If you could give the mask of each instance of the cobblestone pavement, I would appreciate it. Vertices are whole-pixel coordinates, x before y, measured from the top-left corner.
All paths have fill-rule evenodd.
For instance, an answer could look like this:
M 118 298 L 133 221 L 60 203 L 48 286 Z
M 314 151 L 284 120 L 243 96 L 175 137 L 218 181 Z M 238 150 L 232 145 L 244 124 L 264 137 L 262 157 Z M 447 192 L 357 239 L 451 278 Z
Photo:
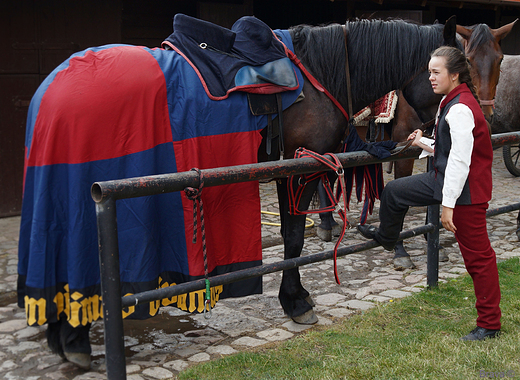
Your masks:
M 191 365 L 273 342 L 289 339 L 313 327 L 294 324 L 282 311 L 277 296 L 282 273 L 276 273 L 263 276 L 264 294 L 235 299 L 220 300 L 214 309 L 211 319 L 207 320 L 201 315 L 191 315 L 174 308 L 163 308 L 158 316 L 145 321 L 125 321 L 125 338 L 128 379 L 167 379 Z M 300 269 L 303 284 L 310 292 L 316 304 L 315 310 L 319 318 L 319 326 L 336 323 L 351 314 L 422 290 L 426 284 L 426 245 L 423 237 L 419 236 L 404 242 L 417 268 L 412 270 L 397 271 L 393 268 L 392 253 L 384 251 L 381 247 L 337 259 L 341 285 L 335 284 L 332 260 L 309 265 Z M 6 379 L 76 379 L 106 379 L 106 370 L 104 362 L 103 322 L 95 322 L 91 331 L 93 363 L 90 371 L 82 370 L 52 354 L 47 346 L 44 333 L 45 327 L 27 327 L 24 311 L 16 306 L 17 248 L 19 217 L 0 219 L 0 376 Z M 516 234 L 516 211 L 488 218 L 489 235 L 499 261 L 520 255 L 520 248 Z M 495 153 L 493 172 L 494 180 L 494 192 L 490 207 L 495 208 L 519 202 L 518 185 L 520 178 L 515 178 L 505 169 L 500 148 Z M 439 268 L 440 281 L 466 273 L 454 236 L 441 229 L 440 240 L 450 258 L 449 262 L 441 262 Z M 263 225 L 263 263 L 277 262 L 283 258 L 283 249 L 277 226 Z M 333 249 L 334 242 L 322 242 L 315 234 L 316 227 L 309 227 L 302 255 Z M 276 212 L 277 206 L 275 184 L 261 184 L 262 210 Z M 424 224 L 425 208 L 410 209 L 406 222 L 406 229 Z M 349 245 L 365 241 L 353 230 L 348 230 L 342 245 Z M 359 205 L 352 201 L 349 219 L 354 222 L 359 218 Z M 265 213 L 261 218 L 267 222 L 277 222 L 277 217 Z M 377 222 L 378 203 L 373 215 L 369 217 L 368 223 Z M 416 172 L 424 171 L 424 161 L 416 165 Z

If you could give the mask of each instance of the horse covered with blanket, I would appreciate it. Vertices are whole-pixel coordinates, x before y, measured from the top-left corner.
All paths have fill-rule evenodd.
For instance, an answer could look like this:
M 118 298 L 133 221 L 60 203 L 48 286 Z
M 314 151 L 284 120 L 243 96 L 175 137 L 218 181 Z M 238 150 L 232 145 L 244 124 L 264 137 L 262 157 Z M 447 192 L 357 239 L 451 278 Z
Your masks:
M 26 307 L 28 325 L 49 324 L 49 330 L 57 329 L 66 341 L 68 327 L 88 330 L 90 323 L 101 317 L 100 282 L 95 206 L 90 194 L 91 183 L 99 181 L 254 163 L 262 139 L 260 132 L 267 124 L 267 115 L 254 116 L 250 111 L 246 91 L 259 94 L 285 91 L 282 98 L 284 108 L 292 104 L 301 91 L 303 81 L 287 57 L 284 44 L 278 41 L 264 24 L 252 17 L 242 18 L 235 26 L 236 40 L 230 31 L 203 23 L 206 41 L 213 50 L 225 43 L 241 47 L 232 59 L 233 66 L 226 65 L 225 59 L 214 66 L 227 72 L 215 73 L 203 66 L 214 61 L 204 61 L 195 71 L 192 65 L 197 56 L 188 57 L 194 25 L 189 17 L 176 17 L 174 45 L 168 41 L 177 51 L 124 45 L 108 45 L 76 53 L 52 72 L 34 95 L 29 111 L 26 140 L 24 195 L 20 236 L 18 294 L 20 307 Z M 123 200 L 118 203 L 118 228 L 121 256 L 122 293 L 132 294 L 201 278 L 204 274 L 201 238 L 193 243 L 193 203 L 182 193 L 170 193 L 151 197 Z M 262 261 L 259 192 L 257 183 L 249 182 L 204 189 L 205 228 L 209 276 L 260 265 Z M 155 316 L 160 305 L 172 305 L 186 311 L 203 311 L 204 291 L 138 306 L 124 316 L 141 319 Z M 261 277 L 211 289 L 211 306 L 221 298 L 261 293 Z M 251 64 L 267 65 L 286 74 L 286 78 L 252 75 Z M 61 342 L 52 345 L 61 354 L 70 344 Z M 65 350 L 66 355 L 82 349 L 81 344 Z M 206 50 L 202 53 L 222 59 L 223 55 Z

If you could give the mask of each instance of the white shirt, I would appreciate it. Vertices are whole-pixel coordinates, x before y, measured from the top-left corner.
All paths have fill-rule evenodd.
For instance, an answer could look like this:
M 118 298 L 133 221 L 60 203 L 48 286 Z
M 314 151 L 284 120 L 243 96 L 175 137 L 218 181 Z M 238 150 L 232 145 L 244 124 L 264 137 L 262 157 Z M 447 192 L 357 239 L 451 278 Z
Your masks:
M 442 205 L 450 208 L 454 208 L 457 200 L 462 191 L 469 174 L 470 165 L 474 142 L 473 131 L 475 125 L 473 113 L 469 107 L 461 103 L 457 103 L 450 108 L 445 118 L 450 127 L 450 135 L 452 143 L 447 163 L 444 180 Z M 425 144 L 430 146 L 434 146 L 434 140 L 423 137 L 419 140 Z M 419 158 L 433 155 L 433 153 L 423 150 Z M 437 113 L 436 119 L 438 119 L 439 113 Z

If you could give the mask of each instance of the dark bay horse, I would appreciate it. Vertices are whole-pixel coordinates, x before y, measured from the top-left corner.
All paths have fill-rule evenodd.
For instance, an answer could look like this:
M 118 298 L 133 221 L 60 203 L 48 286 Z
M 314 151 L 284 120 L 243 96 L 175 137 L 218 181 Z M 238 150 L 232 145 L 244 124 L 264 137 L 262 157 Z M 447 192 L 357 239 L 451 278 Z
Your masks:
M 442 44 L 455 44 L 455 20 L 451 19 L 444 27 L 440 25 L 421 26 L 401 21 L 364 20 L 346 23 L 348 56 L 352 86 L 352 102 L 354 110 L 359 110 L 394 89 L 403 87 L 416 73 L 425 68 L 429 58 L 429 53 Z M 343 107 L 347 108 L 347 89 L 344 75 L 345 53 L 343 36 L 345 32 L 341 25 L 332 25 L 325 27 L 298 26 L 290 30 L 296 54 L 312 74 L 339 100 Z M 305 82 L 304 91 L 307 100 L 320 105 L 320 111 L 304 102 L 298 103 L 289 108 L 283 116 L 295 128 L 287 129 L 283 139 L 291 144 L 285 152 L 286 159 L 292 156 L 298 147 L 303 146 L 319 153 L 336 152 L 340 147 L 340 141 L 346 126 L 346 122 L 337 108 L 319 99 L 325 97 Z M 312 309 L 313 304 L 308 293 L 301 284 L 298 269 L 284 271 L 279 296 L 280 301 L 285 312 L 298 323 L 315 323 L 317 319 Z M 282 225 L 281 232 L 284 239 L 285 258 L 291 258 L 300 256 L 303 245 L 305 217 L 300 215 L 290 215 L 289 210 L 286 178 L 278 182 L 278 190 Z M 307 184 L 302 199 L 301 208 L 307 209 L 318 182 Z M 303 132 L 297 124 L 309 126 Z M 379 56 L 385 57 L 384 61 L 375 58 Z M 336 41 L 332 47 L 328 41 Z
M 456 29 L 459 37 L 463 44 L 465 53 L 471 65 L 471 74 L 477 89 L 483 111 L 489 123 L 493 123 L 495 96 L 500 75 L 500 66 L 503 56 L 499 43 L 511 30 L 517 20 L 494 30 L 485 24 L 479 24 L 468 27 L 457 25 Z M 437 107 L 441 97 L 434 94 L 431 88 L 410 86 L 400 93 L 392 129 L 392 138 L 396 141 L 404 141 L 411 132 L 434 118 Z M 411 175 L 413 170 L 414 160 L 393 161 L 394 177 L 398 178 Z M 396 247 L 396 257 L 394 261 L 395 266 L 401 268 L 414 267 L 401 242 Z M 413 108 L 421 110 L 417 113 Z
M 74 55 L 49 75 L 37 92 L 29 110 L 26 144 L 26 170 L 19 253 L 19 306 L 25 306 L 30 325 L 55 324 L 48 335 L 49 347 L 82 367 L 89 367 L 90 344 L 88 338 L 90 323 L 100 318 L 99 273 L 94 208 L 90 198 L 89 186 L 96 181 L 189 170 L 194 163 L 202 170 L 215 164 L 217 157 L 205 158 L 191 144 L 196 141 L 218 147 L 222 140 L 212 143 L 204 136 L 191 136 L 205 120 L 225 119 L 227 125 L 236 126 L 238 109 L 227 106 L 225 102 L 194 95 L 194 89 L 203 87 L 194 69 L 174 51 L 121 45 L 88 49 Z M 346 110 L 349 98 L 345 70 L 348 51 L 353 109 L 361 109 L 393 89 L 400 88 L 427 64 L 430 52 L 441 45 L 455 43 L 455 19 L 441 24 L 422 26 L 402 21 L 362 20 L 319 27 L 300 25 L 289 30 L 295 53 L 305 67 Z M 154 288 L 204 275 L 202 261 L 171 256 L 177 247 L 186 248 L 184 225 L 175 225 L 171 220 L 189 207 L 188 201 L 177 192 L 144 199 L 124 200 L 118 208 L 118 232 L 127 238 L 120 240 L 122 282 L 135 286 L 127 291 L 135 294 L 143 286 Z M 292 158 L 300 146 L 321 154 L 338 151 L 348 125 L 344 114 L 325 93 L 304 78 L 302 99 L 283 111 L 284 158 Z M 301 283 L 298 269 L 284 270 L 279 296 L 284 311 L 298 323 L 311 324 L 317 321 L 310 296 Z M 277 183 L 285 258 L 299 257 L 304 243 L 305 215 L 294 215 L 289 212 L 288 178 L 281 178 Z M 245 113 L 240 122 L 251 122 L 250 130 L 233 130 L 233 142 L 225 141 L 234 153 L 247 147 L 243 160 L 253 162 L 257 154 L 261 157 L 260 135 L 251 114 Z M 299 208 L 303 211 L 308 207 L 318 181 L 310 181 L 302 192 Z M 148 305 L 144 317 L 153 316 L 161 305 L 187 302 L 186 296 Z M 225 239 L 234 234 L 229 232 L 207 227 L 207 234 L 214 234 L 216 239 Z M 170 265 L 191 270 L 188 274 L 174 272 L 180 280 L 168 279 Z M 224 196 L 204 204 L 209 208 L 226 204 Z M 224 207 L 227 212 L 242 212 L 235 199 L 232 207 Z M 246 95 L 235 91 L 232 96 L 247 105 Z M 189 301 L 193 298 L 193 311 L 197 310 L 199 295 L 190 294 Z M 226 48 L 221 40 L 216 40 L 212 51 Z M 76 289 L 70 282 L 72 272 L 78 279 Z M 180 77 L 172 75 L 180 68 L 184 71 Z M 240 244 L 246 244 L 252 238 L 249 234 Z M 172 138 L 173 132 L 182 134 L 180 139 Z M 185 152 L 182 156 L 171 155 L 178 150 Z M 223 166 L 246 163 L 226 162 Z M 197 273 L 191 273 L 192 263 Z M 118 170 L 116 177 L 110 170 Z
M 479 24 L 468 27 L 457 25 L 457 32 L 463 44 L 465 53 L 471 65 L 471 74 L 477 89 L 483 111 L 488 122 L 492 123 L 494 99 L 500 75 L 500 66 L 503 56 L 499 43 L 511 31 L 517 20 L 494 30 L 485 24 Z M 421 126 L 419 122 L 426 123 L 433 119 L 440 97 L 434 94 L 431 88 L 426 88 L 415 86 L 409 86 L 399 95 L 407 100 L 397 104 L 397 115 L 393 122 L 392 137 L 397 141 Z M 413 160 L 403 160 L 394 162 L 394 178 L 410 175 L 413 167 Z M 414 109 L 420 111 L 413 115 L 413 110 L 409 109 L 408 105 Z M 427 72 L 421 75 L 427 76 Z

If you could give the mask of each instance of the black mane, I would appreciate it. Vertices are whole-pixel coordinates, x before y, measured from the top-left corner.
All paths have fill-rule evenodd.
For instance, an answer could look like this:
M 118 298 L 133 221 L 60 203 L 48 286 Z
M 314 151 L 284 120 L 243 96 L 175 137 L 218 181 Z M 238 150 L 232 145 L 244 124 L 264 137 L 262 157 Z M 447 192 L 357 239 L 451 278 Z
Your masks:
M 401 88 L 414 74 L 427 65 L 432 51 L 443 43 L 443 24 L 437 24 L 424 26 L 401 20 L 358 20 L 345 23 L 348 36 L 348 50 L 353 102 L 355 112 L 392 90 Z M 306 67 L 347 110 L 347 90 L 346 86 L 344 32 L 343 25 L 332 24 L 327 26 L 316 26 L 300 25 L 289 29 L 296 54 Z

